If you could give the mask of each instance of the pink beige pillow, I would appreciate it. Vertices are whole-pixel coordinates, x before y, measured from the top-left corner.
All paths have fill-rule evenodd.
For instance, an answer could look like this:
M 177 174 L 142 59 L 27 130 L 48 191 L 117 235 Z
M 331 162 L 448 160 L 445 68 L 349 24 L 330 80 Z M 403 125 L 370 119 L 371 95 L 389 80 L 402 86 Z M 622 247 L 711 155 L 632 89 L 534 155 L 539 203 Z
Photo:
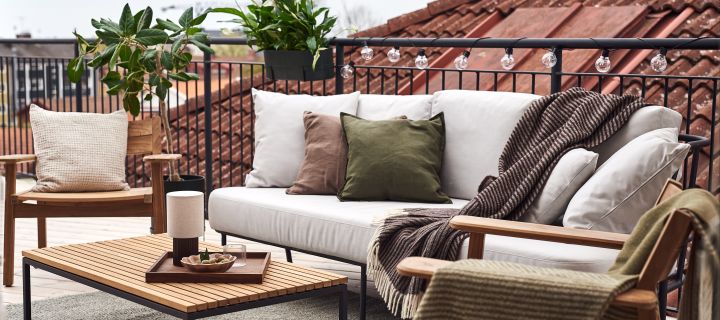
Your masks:
M 303 120 L 305 128 L 305 155 L 296 179 L 293 185 L 286 190 L 286 194 L 301 194 L 332 195 L 337 194 L 339 187 L 343 185 L 345 177 L 345 170 L 347 159 L 347 148 L 342 136 L 342 125 L 338 116 L 320 114 L 306 111 L 303 115 Z

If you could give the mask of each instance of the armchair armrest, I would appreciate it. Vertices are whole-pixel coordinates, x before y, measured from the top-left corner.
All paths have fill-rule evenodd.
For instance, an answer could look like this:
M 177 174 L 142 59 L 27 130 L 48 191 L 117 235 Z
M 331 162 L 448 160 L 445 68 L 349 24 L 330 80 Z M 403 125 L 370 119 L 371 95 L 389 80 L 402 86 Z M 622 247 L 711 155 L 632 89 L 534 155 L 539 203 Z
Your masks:
M 407 257 L 400 262 L 396 267 L 400 275 L 420 278 L 430 280 L 436 271 L 441 268 L 453 263 L 453 261 L 449 261 L 423 257 Z M 611 303 L 617 306 L 629 307 L 650 310 L 656 307 L 658 298 L 654 291 L 645 290 L 633 288 L 618 295 Z
M 614 249 L 620 249 L 630 235 L 623 234 L 590 230 L 577 229 L 531 223 L 485 218 L 466 216 L 457 216 L 451 219 L 450 224 L 452 228 L 468 232 L 472 234 L 489 234 L 513 237 L 581 245 Z
M 156 154 L 154 155 L 150 155 L 143 157 L 143 161 L 146 162 L 167 162 L 171 161 L 178 160 L 183 156 L 179 154 Z
M 0 163 L 9 164 L 14 164 L 35 161 L 37 157 L 33 154 L 17 154 L 15 155 L 4 155 L 0 156 Z

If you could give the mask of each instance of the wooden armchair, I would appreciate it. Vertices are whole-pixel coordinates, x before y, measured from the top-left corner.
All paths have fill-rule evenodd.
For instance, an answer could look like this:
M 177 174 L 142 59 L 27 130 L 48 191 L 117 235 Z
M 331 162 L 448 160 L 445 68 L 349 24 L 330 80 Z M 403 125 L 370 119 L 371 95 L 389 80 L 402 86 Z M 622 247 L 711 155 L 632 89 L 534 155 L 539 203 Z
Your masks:
M 4 166 L 6 182 L 4 214 L 4 246 L 3 285 L 13 286 L 15 218 L 36 218 L 38 226 L 38 247 L 45 247 L 47 242 L 46 233 L 46 218 L 77 217 L 152 217 L 151 233 L 165 233 L 166 223 L 163 196 L 164 198 L 163 163 L 180 159 L 180 155 L 161 154 L 162 150 L 161 138 L 162 134 L 160 118 L 155 117 L 142 120 L 128 122 L 127 155 L 146 155 L 143 160 L 151 164 L 151 179 L 152 187 L 144 188 L 134 188 L 127 191 L 71 193 L 48 193 L 28 192 L 16 193 L 16 164 L 35 161 L 37 156 L 29 154 L 0 156 L 0 163 Z
M 621 249 L 629 235 L 587 230 L 575 229 L 511 221 L 465 216 L 457 216 L 451 220 L 450 225 L 454 228 L 470 233 L 468 258 L 482 259 L 484 235 L 489 234 L 606 248 Z M 618 295 L 611 305 L 635 308 L 641 320 L 657 319 L 659 314 L 656 288 L 660 282 L 666 279 L 679 255 L 683 242 L 690 236 L 692 216 L 682 211 L 678 210 L 671 214 L 640 275 L 635 288 Z M 397 267 L 399 274 L 430 279 L 436 270 L 451 263 L 450 261 L 419 257 L 410 257 L 403 260 Z M 669 180 L 658 199 L 657 204 L 682 191 L 682 186 L 675 181 Z M 692 275 L 688 275 L 687 281 Z

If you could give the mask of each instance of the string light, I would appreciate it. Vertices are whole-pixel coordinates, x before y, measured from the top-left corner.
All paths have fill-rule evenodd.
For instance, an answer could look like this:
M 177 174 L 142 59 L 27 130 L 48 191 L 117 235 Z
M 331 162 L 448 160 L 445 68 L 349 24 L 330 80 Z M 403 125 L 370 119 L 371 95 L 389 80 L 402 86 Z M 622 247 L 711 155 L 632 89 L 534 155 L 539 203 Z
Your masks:
M 393 48 L 388 51 L 387 56 L 389 61 L 393 63 L 394 63 L 398 62 L 401 58 L 400 46 L 394 46 Z
M 348 79 L 352 77 L 354 73 L 355 69 L 355 67 L 354 69 L 355 63 L 352 61 L 349 62 L 349 63 L 342 67 L 340 72 L 342 77 L 345 79 Z
M 366 40 L 364 43 L 363 41 L 363 47 L 361 50 L 361 56 L 364 60 L 368 61 L 372 59 L 374 55 L 374 51 L 372 48 L 368 47 Z
M 655 71 L 659 73 L 661 73 L 665 71 L 668 65 L 667 58 L 666 59 L 667 49 L 663 48 L 660 48 L 658 54 L 654 56 L 651 60 L 651 68 Z
M 465 70 L 468 66 L 469 62 L 468 59 L 470 55 L 470 51 L 466 50 L 454 60 L 454 65 L 457 70 Z
M 415 60 L 415 64 L 418 69 L 424 69 L 428 67 L 429 63 L 428 59 L 425 52 L 425 49 L 420 49 L 417 56 Z
M 555 66 L 557 62 L 557 57 L 555 53 L 556 50 L 557 49 L 553 48 L 547 52 L 542 56 L 541 61 L 544 66 L 549 69 Z
M 610 71 L 611 67 L 611 62 L 609 58 L 609 50 L 607 49 L 602 49 L 602 51 L 601 55 L 595 62 L 595 66 L 597 71 L 603 73 L 607 73 Z
M 513 48 L 506 48 L 505 51 L 505 55 L 501 58 L 500 63 L 503 69 L 507 70 L 511 70 L 515 65 L 515 60 L 513 56 Z

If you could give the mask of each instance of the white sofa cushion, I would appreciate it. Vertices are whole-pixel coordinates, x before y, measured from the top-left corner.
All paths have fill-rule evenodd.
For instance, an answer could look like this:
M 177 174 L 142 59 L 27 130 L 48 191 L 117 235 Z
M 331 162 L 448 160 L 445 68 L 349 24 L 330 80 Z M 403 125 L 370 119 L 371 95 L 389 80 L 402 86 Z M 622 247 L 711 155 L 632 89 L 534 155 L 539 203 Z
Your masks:
M 570 227 L 630 234 L 641 216 L 654 205 L 665 183 L 681 165 L 690 148 L 688 144 L 678 143 L 678 130 L 674 128 L 663 128 L 646 133 L 635 139 L 613 154 L 578 191 L 573 197 L 569 204 L 563 220 L 563 226 Z
M 560 159 L 551 173 L 545 185 L 525 215 L 522 219 L 522 221 L 543 224 L 551 224 L 557 220 L 566 210 L 568 204 L 574 195 L 592 175 L 595 170 L 598 157 L 598 154 L 581 148 L 571 150 L 564 155 Z
M 646 106 L 635 111 L 626 124 L 612 136 L 601 144 L 590 150 L 599 153 L 597 165 L 600 166 L 612 156 L 616 152 L 632 140 L 646 133 L 657 129 L 666 128 L 675 128 L 679 130 L 682 122 L 682 115 L 675 111 L 669 108 L 658 106 Z
M 435 93 L 432 104 L 432 115 L 444 112 L 446 127 L 446 142 L 441 179 L 443 184 L 443 191 L 452 198 L 470 199 L 477 194 L 479 184 L 488 175 L 496 176 L 498 172 L 499 157 L 516 124 L 519 120 L 530 102 L 540 97 L 536 95 L 506 92 L 471 91 L 461 90 L 448 90 Z
M 252 92 L 255 115 L 255 151 L 252 170 L 247 176 L 246 187 L 290 187 L 296 178 L 304 156 L 304 135 L 303 112 L 308 111 L 316 113 L 339 116 L 340 112 L 356 114 L 359 93 L 327 96 L 293 95 L 262 91 L 253 88 Z
M 208 206 L 210 225 L 215 230 L 259 240 L 341 258 L 361 263 L 366 263 L 368 245 L 377 227 L 372 221 L 388 209 L 418 207 L 459 208 L 465 205 L 468 201 L 454 198 L 452 204 L 405 203 L 397 202 L 340 202 L 335 196 L 295 195 L 287 195 L 283 188 L 254 188 L 232 187 L 216 189 L 211 193 Z M 605 271 L 614 261 L 618 251 L 605 249 L 495 236 L 486 236 L 485 259 L 503 260 L 550 267 L 599 272 Z M 460 256 L 466 258 L 467 240 Z
M 401 116 L 405 116 L 411 120 L 425 120 L 431 118 L 431 104 L 433 97 L 432 95 L 387 95 L 365 94 L 360 94 L 358 105 L 357 116 L 367 120 L 385 120 Z

